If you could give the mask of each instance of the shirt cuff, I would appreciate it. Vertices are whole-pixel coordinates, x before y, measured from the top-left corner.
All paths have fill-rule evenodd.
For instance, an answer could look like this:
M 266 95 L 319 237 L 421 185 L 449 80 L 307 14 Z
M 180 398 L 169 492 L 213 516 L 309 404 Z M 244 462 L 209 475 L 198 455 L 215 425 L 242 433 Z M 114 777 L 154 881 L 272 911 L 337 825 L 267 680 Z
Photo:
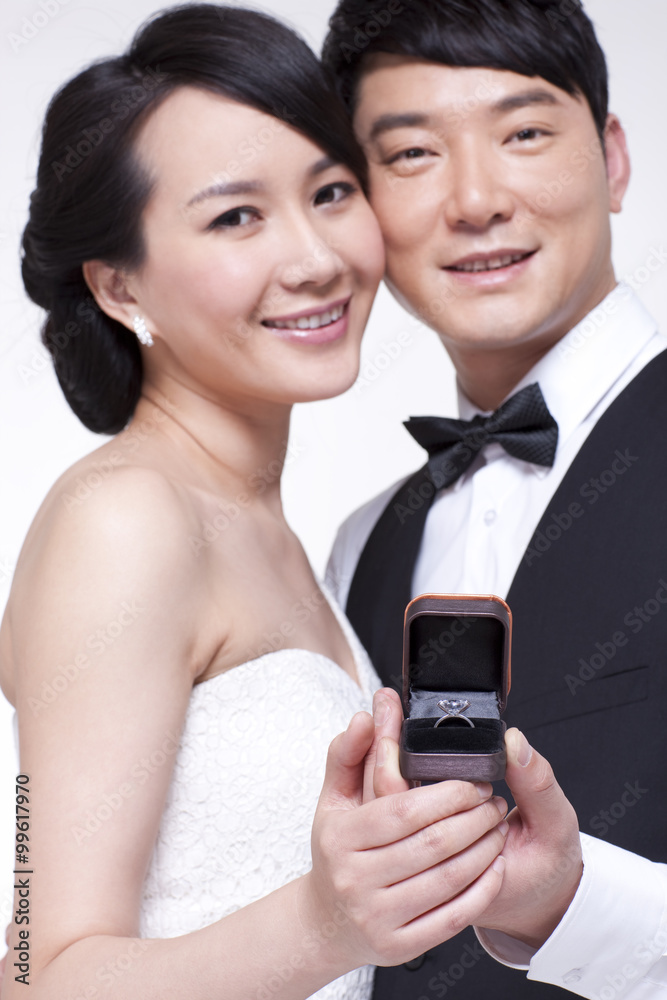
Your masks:
M 528 970 L 528 979 L 553 984 L 587 998 L 623 1000 L 667 952 L 667 866 L 655 863 L 585 834 L 580 834 L 585 869 L 574 899 L 556 930 L 538 951 L 498 931 L 476 930 L 480 942 L 490 955 L 505 965 Z

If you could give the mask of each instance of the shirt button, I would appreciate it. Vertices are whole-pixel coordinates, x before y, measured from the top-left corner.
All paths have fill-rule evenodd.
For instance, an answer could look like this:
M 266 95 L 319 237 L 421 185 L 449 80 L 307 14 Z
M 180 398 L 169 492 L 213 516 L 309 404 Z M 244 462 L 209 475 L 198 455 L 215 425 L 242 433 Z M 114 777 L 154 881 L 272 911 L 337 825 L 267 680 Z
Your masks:
M 497 512 L 492 509 L 486 511 L 484 515 L 484 523 L 489 526 L 493 524 L 497 517 Z
M 583 976 L 583 969 L 573 969 L 567 974 L 563 978 L 563 983 L 566 985 L 574 984 L 580 982 Z

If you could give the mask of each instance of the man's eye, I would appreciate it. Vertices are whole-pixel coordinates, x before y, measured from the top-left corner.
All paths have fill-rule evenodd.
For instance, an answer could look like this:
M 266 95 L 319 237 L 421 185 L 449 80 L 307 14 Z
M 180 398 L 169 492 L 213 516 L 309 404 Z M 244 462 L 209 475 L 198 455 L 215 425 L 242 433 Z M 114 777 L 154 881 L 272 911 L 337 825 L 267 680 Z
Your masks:
M 341 202 L 356 190 L 355 186 L 347 182 L 339 182 L 327 185 L 318 191 L 314 200 L 314 205 L 332 204 Z
M 522 141 L 527 141 L 535 139 L 540 137 L 544 134 L 541 130 L 534 128 L 526 128 L 516 133 L 516 138 Z
M 228 211 L 219 216 L 209 225 L 209 229 L 237 228 L 248 224 L 254 221 L 258 218 L 258 214 L 256 210 L 249 207 L 240 207 Z
M 428 155 L 427 151 L 420 147 L 413 147 L 399 153 L 390 160 L 393 162 L 403 160 L 413 160 L 423 158 Z
M 397 153 L 388 156 L 384 161 L 385 165 L 391 165 L 396 164 L 399 166 L 416 164 L 416 162 L 434 155 L 431 151 L 422 147 L 410 147 Z

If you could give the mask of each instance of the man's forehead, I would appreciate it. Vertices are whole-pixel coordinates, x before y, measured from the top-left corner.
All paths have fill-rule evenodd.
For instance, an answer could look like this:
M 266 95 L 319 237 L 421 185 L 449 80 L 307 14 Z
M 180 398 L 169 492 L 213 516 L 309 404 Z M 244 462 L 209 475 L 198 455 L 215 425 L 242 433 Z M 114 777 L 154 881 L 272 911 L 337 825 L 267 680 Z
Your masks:
M 578 99 L 539 76 L 526 76 L 510 70 L 500 70 L 482 66 L 470 67 L 452 66 L 409 56 L 384 53 L 373 53 L 364 59 L 359 80 L 355 116 L 363 118 L 364 130 L 377 132 L 376 118 L 398 112 L 436 112 L 475 102 L 475 107 L 482 107 L 492 113 L 504 114 L 521 107 L 536 105 L 564 106 Z

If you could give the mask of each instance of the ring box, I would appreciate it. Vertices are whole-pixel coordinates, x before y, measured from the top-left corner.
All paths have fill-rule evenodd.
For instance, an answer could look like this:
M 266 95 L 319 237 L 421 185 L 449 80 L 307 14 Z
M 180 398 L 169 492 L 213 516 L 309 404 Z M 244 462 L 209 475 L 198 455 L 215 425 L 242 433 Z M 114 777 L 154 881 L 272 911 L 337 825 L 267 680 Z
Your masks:
M 424 595 L 411 601 L 405 612 L 403 663 L 403 701 L 404 715 L 400 743 L 400 767 L 404 778 L 423 781 L 454 779 L 473 781 L 494 781 L 504 778 L 506 761 L 504 740 L 506 725 L 501 716 L 505 708 L 511 682 L 511 611 L 504 601 L 494 596 Z M 449 714 L 437 705 L 441 701 L 454 703 L 446 707 L 463 718 L 450 715 L 440 726 L 435 723 Z M 470 706 L 461 710 L 460 704 L 467 701 Z M 472 727 L 463 719 L 471 719 Z

